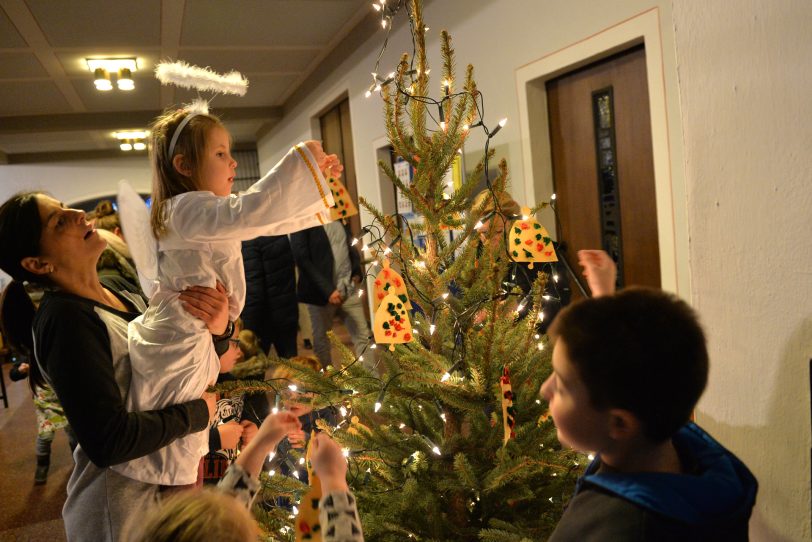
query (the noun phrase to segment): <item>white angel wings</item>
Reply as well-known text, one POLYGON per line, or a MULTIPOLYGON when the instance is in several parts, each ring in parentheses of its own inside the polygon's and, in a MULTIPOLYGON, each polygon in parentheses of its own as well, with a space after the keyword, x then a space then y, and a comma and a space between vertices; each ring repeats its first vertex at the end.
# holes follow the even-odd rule
POLYGON ((126 180, 121 180, 119 184, 118 201, 118 210, 125 238, 135 263, 141 287, 147 298, 151 298, 157 289, 158 281, 158 246, 150 225, 150 212, 141 196, 134 190, 126 180))

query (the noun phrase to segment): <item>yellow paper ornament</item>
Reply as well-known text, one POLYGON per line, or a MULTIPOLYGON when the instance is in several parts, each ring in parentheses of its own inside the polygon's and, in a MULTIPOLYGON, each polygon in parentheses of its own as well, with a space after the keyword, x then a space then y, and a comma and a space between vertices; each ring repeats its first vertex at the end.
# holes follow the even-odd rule
POLYGON ((516 262, 529 262, 529 268, 532 269, 534 262, 554 262, 558 261, 549 233, 530 213, 530 209, 523 206, 521 210, 523 217, 512 224, 511 229, 508 249, 516 262))
POLYGON ((295 519, 295 542, 321 542, 322 540, 319 518, 319 503, 323 495, 320 481, 316 474, 312 471, 311 459, 312 445, 316 433, 313 431, 307 447, 306 456, 306 465, 310 487, 306 494, 302 497, 299 507, 299 511, 295 519))
POLYGON ((379 306, 375 313, 374 328, 374 335, 376 343, 390 344, 389 350, 394 350, 394 344, 400 344, 410 342, 413 338, 411 325, 405 304, 395 295, 391 293, 385 296, 379 306))
POLYGON ((358 210, 352 201, 349 193, 341 181, 333 177, 327 179, 329 185, 335 202, 334 206, 330 208, 330 221, 342 220, 354 215, 358 214, 358 210))
POLYGON ((405 309, 411 309, 411 305, 403 278, 399 273, 390 267, 390 260, 384 259, 382 268, 376 277, 374 282, 373 297, 373 310, 376 311, 385 297, 389 294, 394 294, 403 304, 405 309))

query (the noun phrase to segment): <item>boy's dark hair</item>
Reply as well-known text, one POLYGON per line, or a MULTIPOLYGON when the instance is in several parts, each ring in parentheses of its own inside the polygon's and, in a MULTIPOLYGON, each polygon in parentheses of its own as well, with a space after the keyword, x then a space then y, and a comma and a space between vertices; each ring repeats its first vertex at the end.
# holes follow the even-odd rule
POLYGON ((649 288, 629 288, 615 295, 589 299, 572 305, 561 311, 549 331, 565 343, 569 358, 587 389, 593 406, 597 409, 621 408, 632 412, 641 422, 643 434, 655 443, 667 440, 687 421, 707 382, 708 360, 705 337, 695 312, 683 301, 671 294, 649 288))

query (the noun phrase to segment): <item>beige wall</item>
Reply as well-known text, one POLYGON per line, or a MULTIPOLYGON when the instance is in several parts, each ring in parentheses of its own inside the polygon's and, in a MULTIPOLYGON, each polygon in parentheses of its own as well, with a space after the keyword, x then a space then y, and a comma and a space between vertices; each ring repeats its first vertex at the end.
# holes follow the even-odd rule
MULTIPOLYGON (((810 4, 804 0, 711 0, 644 1, 436 0, 427 6, 429 61, 436 70, 439 66, 438 30, 445 27, 452 33, 459 67, 474 63, 478 85, 485 95, 488 123, 507 115, 510 121, 497 137, 498 151, 509 159, 516 199, 533 198, 525 189, 515 74, 518 68, 653 8, 659 8, 664 78, 667 103, 675 230, 686 239, 684 248, 677 247, 678 265, 691 275, 687 290, 678 290, 699 309, 710 338, 712 369, 708 389, 698 408, 698 420, 750 465, 762 485, 751 527, 753 540, 801 540, 810 538, 809 392, 806 364, 812 356, 812 252, 809 241, 812 230, 812 161, 810 81, 810 4)), ((294 109, 259 147, 262 166, 267 169, 292 141, 315 136, 312 119, 342 92, 349 92, 360 194, 380 203, 374 149, 384 135, 380 100, 363 98, 383 36, 382 32, 347 59, 342 67, 313 90, 309 100, 294 109)), ((411 48, 402 18, 398 20, 379 73, 390 72, 400 53, 411 48)), ((469 165, 481 154, 482 140, 472 139, 465 149, 469 165)))
POLYGON ((126 179, 139 191, 149 192, 151 184, 150 166, 145 154, 138 157, 101 160, 71 161, 36 164, 0 165, 0 201, 4 201, 16 192, 26 190, 43 190, 67 204, 116 193, 119 180, 126 179))
POLYGON ((754 540, 810 540, 810 438, 808 361, 812 358, 812 132, 812 40, 812 6, 807 0, 712 0, 699 2, 675 0, 673 9, 679 76, 689 213, 692 298, 709 332, 712 366, 709 385, 697 411, 698 421, 733 450, 753 469, 761 485, 751 530, 754 540))

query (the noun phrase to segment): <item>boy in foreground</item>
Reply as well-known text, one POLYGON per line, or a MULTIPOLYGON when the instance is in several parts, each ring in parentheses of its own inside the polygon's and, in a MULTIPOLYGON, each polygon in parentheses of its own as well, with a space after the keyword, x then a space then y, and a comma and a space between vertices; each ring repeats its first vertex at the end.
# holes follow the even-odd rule
POLYGON ((616 295, 614 290, 616 271, 613 261, 602 251, 579 251, 579 259, 594 297, 566 308, 558 316, 549 333, 556 339, 552 360, 554 372, 541 387, 562 444, 597 456, 577 483, 575 493, 551 537, 550 542, 605 540, 619 541, 644 540, 748 540, 748 523, 757 490, 757 481, 742 462, 688 419, 707 382, 708 360, 704 334, 692 309, 677 297, 654 289, 630 288, 616 295))

